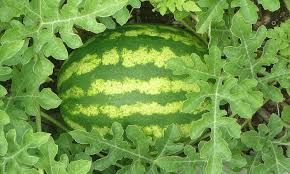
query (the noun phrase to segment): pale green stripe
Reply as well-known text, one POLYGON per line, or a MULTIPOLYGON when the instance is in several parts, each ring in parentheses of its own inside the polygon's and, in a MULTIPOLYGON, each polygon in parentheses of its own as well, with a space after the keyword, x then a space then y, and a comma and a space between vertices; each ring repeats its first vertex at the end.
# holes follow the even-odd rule
POLYGON ((177 34, 175 33, 179 31, 180 30, 176 30, 172 32, 167 32, 163 30, 159 30, 161 31, 160 33, 158 29, 152 28, 143 28, 137 29, 135 28, 134 30, 130 30, 123 33, 119 32, 115 32, 110 35, 109 38, 110 39, 117 39, 123 36, 136 37, 143 35, 148 36, 155 37, 159 37, 167 40, 171 40, 184 43, 184 44, 189 45, 193 45, 193 37, 191 34, 184 32, 183 35, 177 34))
POLYGON ((118 63, 120 59, 116 48, 113 48, 109 50, 104 52, 101 57, 96 54, 88 54, 83 58, 80 59, 80 61, 74 62, 61 73, 58 82, 59 82, 59 86, 65 81, 69 79, 73 74, 80 75, 88 73, 92 71, 97 67, 101 65, 114 65, 118 63))
MULTIPOLYGON (((164 133, 167 127, 162 127, 159 125, 155 125, 141 126, 135 125, 147 135, 153 136, 159 138, 164 136, 164 133)), ((179 129, 182 137, 190 136, 189 135, 189 134, 191 130, 191 124, 177 124, 177 126, 179 129)), ((105 127, 93 126, 93 129, 95 129, 102 135, 111 134, 112 132, 111 128, 106 126, 105 127)))
POLYGON ((169 80, 166 78, 152 78, 148 81, 141 80, 129 78, 125 78, 123 81, 111 80, 96 79, 90 86, 87 92, 80 87, 74 86, 68 89, 59 96, 63 99, 78 98, 86 96, 94 96, 98 94, 112 95, 129 93, 135 91, 145 94, 153 95, 157 95, 163 93, 177 93, 182 91, 191 92, 199 92, 200 88, 197 84, 191 84, 181 80, 169 80))
POLYGON ((90 86, 87 93, 88 96, 94 96, 101 93, 108 95, 121 94, 129 93, 130 92, 137 91, 141 93, 146 94, 154 95, 162 93, 167 93, 171 92, 175 93, 183 91, 190 92, 199 92, 200 90, 198 85, 196 84, 191 84, 187 82, 180 80, 170 80, 167 78, 160 77, 155 77, 147 81, 137 80, 139 79, 126 78, 125 77, 123 81, 111 80, 96 79, 90 86))
MULTIPOLYGON (((141 47, 136 50, 132 50, 125 48, 123 49, 121 54, 122 60, 122 65, 126 67, 132 67, 138 65, 142 65, 150 63, 152 63, 156 66, 160 68, 167 67, 166 64, 170 59, 179 57, 168 47, 164 47, 160 50, 158 50, 146 47, 141 47)), ((184 58, 182 59, 187 59, 187 61, 190 61, 190 55, 186 55, 182 57, 184 58)))
POLYGON ((87 57, 82 58, 79 62, 74 62, 61 73, 60 74, 58 81, 58 86, 61 86, 62 83, 70 78, 73 74, 80 75, 87 73, 91 71, 97 67, 101 63, 101 59, 97 58, 97 55, 95 54, 91 55, 89 54, 85 56, 87 57))
POLYGON ((119 63, 122 58, 122 65, 129 68, 134 66, 147 64, 152 63, 156 66, 160 68, 167 68, 167 61, 173 58, 177 58, 181 59, 189 64, 193 64, 191 60, 190 55, 178 56, 168 47, 164 47, 160 50, 152 49, 145 47, 141 47, 136 50, 132 50, 125 48, 121 50, 121 55, 118 55, 117 48, 113 48, 109 50, 104 52, 101 56, 96 54, 88 54, 78 62, 74 62, 61 73, 58 82, 58 86, 61 86, 62 83, 70 78, 73 74, 80 75, 88 73, 92 71, 96 68, 101 65, 115 65, 119 63))
POLYGON ((63 93, 60 94, 60 98, 63 100, 71 98, 79 98, 85 96, 86 96, 86 92, 81 88, 76 86, 74 86, 70 88, 63 93))
POLYGON ((112 105, 96 105, 98 104, 90 105, 85 105, 79 104, 69 105, 69 107, 65 108, 70 114, 75 115, 83 114, 83 115, 95 117, 103 115, 106 115, 111 118, 121 118, 130 116, 134 114, 138 114, 151 116, 151 115, 155 114, 168 115, 166 114, 179 113, 182 108, 183 102, 181 101, 177 101, 179 102, 175 102, 169 103, 165 105, 161 105, 156 102, 148 103, 138 103, 131 105, 123 105, 119 107, 112 105))
MULTIPOLYGON (((164 136, 164 133, 166 129, 166 127, 162 127, 158 125, 150 125, 146 126, 143 127, 139 126, 138 127, 143 130, 145 134, 154 136, 155 137, 159 138, 164 136)), ((177 124, 177 126, 179 129, 182 137, 190 136, 189 135, 189 134, 191 130, 191 124, 177 124)))

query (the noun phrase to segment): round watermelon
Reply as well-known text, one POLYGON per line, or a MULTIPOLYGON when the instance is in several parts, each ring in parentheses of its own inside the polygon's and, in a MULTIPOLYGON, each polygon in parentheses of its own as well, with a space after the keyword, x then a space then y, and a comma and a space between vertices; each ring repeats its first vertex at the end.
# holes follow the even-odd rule
POLYGON ((59 75, 58 84, 58 88, 59 94, 63 101, 61 107, 61 113, 65 121, 71 128, 78 129, 85 129, 89 130, 93 128, 97 129, 103 134, 108 133, 113 122, 119 122, 125 127, 128 125, 137 125, 147 134, 158 137, 162 136, 164 130, 169 124, 176 123, 184 134, 189 130, 189 125, 191 121, 200 118, 198 111, 194 113, 181 113, 182 105, 186 98, 185 94, 188 92, 197 92, 201 89, 194 83, 185 82, 186 76, 174 75, 168 67, 167 62, 172 59, 181 59, 191 64, 191 54, 195 53, 200 55, 206 52, 206 47, 199 39, 188 32, 183 30, 167 26, 153 25, 128 25, 112 31, 105 32, 94 38, 82 47, 74 51, 62 67, 59 75))

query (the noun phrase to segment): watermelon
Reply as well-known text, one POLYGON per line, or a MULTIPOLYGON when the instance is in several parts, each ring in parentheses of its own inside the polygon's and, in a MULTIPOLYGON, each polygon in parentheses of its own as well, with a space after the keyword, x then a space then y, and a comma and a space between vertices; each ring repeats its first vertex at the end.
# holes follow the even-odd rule
POLYGON ((157 137, 162 136, 165 128, 174 122, 185 135, 189 130, 190 121, 200 118, 200 109, 191 113, 181 113, 182 105, 186 98, 185 94, 188 92, 199 92, 199 86, 194 83, 186 82, 186 76, 180 75, 174 75, 168 67, 167 61, 171 59, 181 59, 191 64, 191 54, 195 53, 199 55, 204 54, 207 50, 206 46, 196 37, 192 34, 186 31, 168 26, 152 25, 136 25, 128 25, 112 31, 108 31, 100 34, 88 42, 82 47, 73 51, 69 58, 63 65, 60 71, 58 79, 58 89, 59 95, 63 101, 61 105, 61 113, 64 120, 72 129, 98 129, 101 134, 107 134, 113 122, 119 122, 125 127, 128 125, 135 125, 139 127, 147 134, 157 137))

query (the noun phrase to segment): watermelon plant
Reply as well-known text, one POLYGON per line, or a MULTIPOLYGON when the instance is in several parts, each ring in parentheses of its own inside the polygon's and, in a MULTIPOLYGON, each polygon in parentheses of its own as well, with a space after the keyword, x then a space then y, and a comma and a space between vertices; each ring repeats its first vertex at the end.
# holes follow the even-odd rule
POLYGON ((108 174, 179 173, 204 173, 217 174, 221 173, 278 174, 290 173, 290 105, 289 92, 290 88, 290 8, 288 0, 112 0, 0 0, 0 96, 0 174, 65 174, 100 173, 108 174))

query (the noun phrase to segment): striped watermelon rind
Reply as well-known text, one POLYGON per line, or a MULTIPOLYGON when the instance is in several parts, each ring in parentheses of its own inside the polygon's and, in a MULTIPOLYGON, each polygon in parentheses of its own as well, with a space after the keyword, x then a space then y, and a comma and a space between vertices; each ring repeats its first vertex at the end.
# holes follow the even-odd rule
POLYGON ((148 134, 158 137, 162 136, 164 130, 170 123, 177 123, 184 134, 188 134, 190 121, 200 118, 200 112, 203 107, 193 113, 182 113, 181 110, 187 92, 199 92, 199 86, 193 83, 189 83, 185 81, 186 76, 175 76, 167 67, 167 61, 174 58, 182 59, 188 63, 192 63, 190 56, 193 52, 197 54, 204 54, 207 50, 202 41, 186 31, 168 26, 146 25, 129 25, 115 30, 102 33, 71 54, 69 60, 65 62, 61 69, 58 81, 58 88, 59 94, 63 101, 61 108, 62 115, 66 123, 71 127, 75 129, 88 129, 96 128, 103 134, 109 133, 112 122, 119 122, 123 125, 137 125, 148 134))

